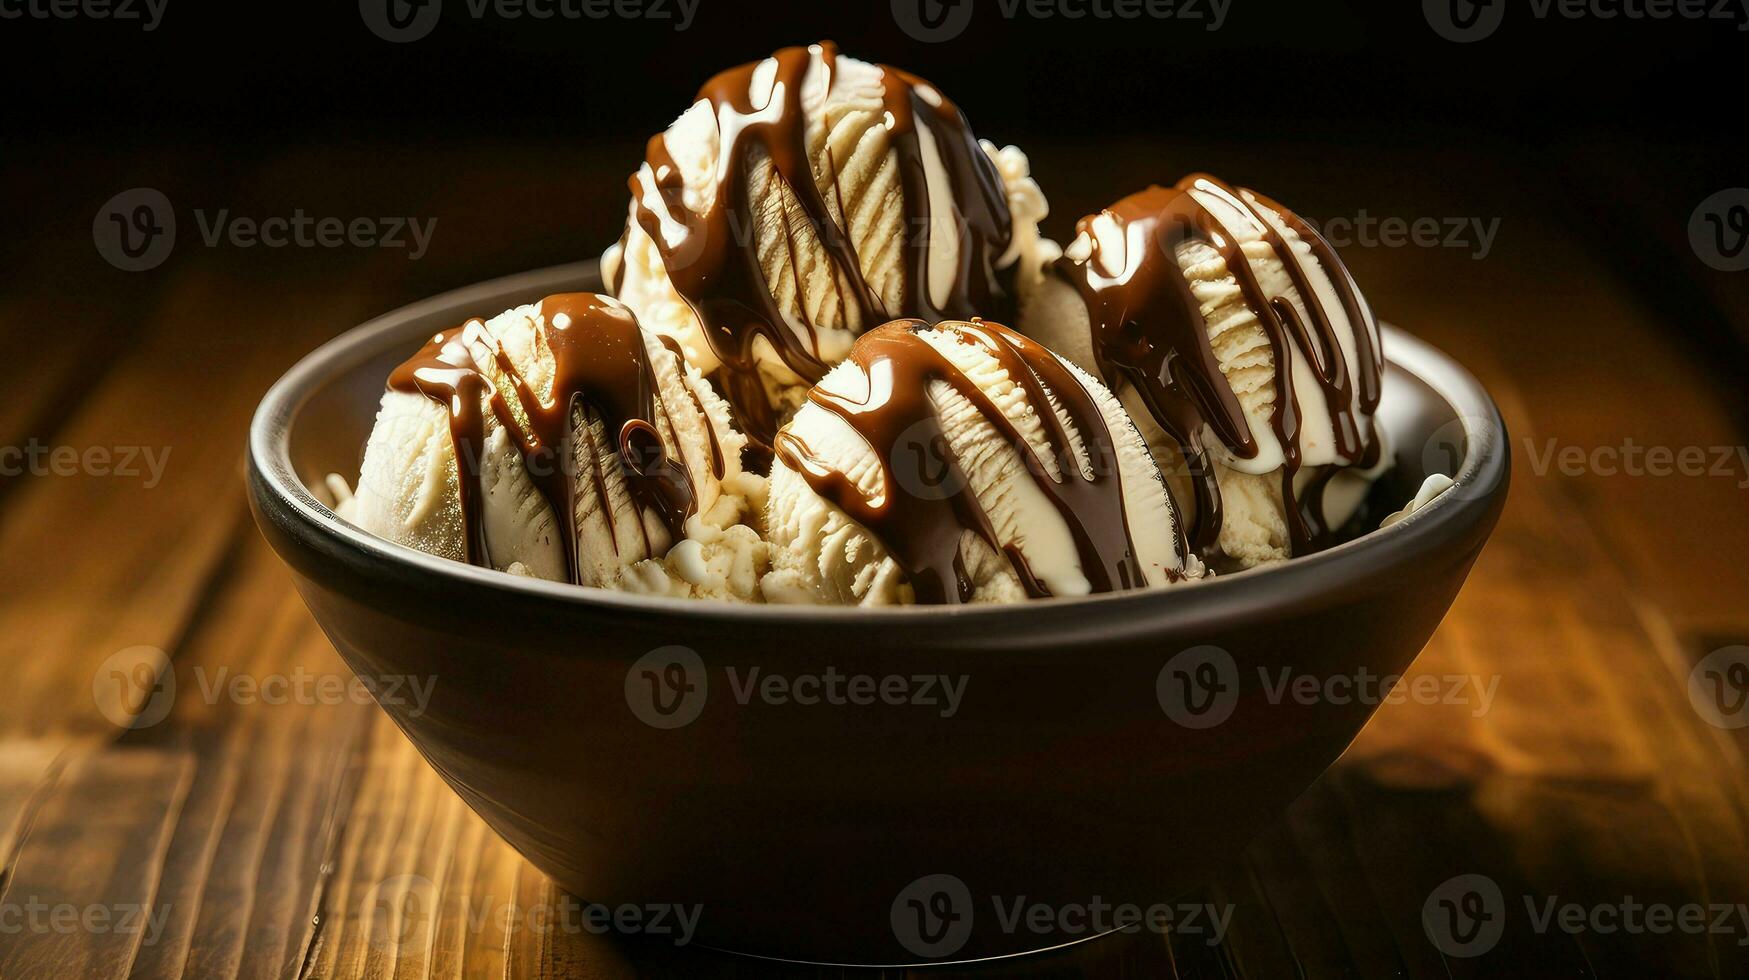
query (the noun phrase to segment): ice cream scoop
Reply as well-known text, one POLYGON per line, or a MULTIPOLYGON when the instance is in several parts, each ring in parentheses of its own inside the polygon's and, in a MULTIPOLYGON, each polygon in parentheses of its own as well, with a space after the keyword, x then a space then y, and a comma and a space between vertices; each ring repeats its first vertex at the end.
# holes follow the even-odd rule
POLYGON ((629 181, 632 199, 624 236, 603 258, 604 277, 650 329, 677 340, 689 361, 716 379, 746 433, 765 444, 812 383, 845 356, 857 335, 892 318, 915 316, 933 321, 982 315, 1005 319, 1015 312, 1016 277, 1033 273, 1037 264, 1021 260, 1038 244, 1037 223, 1047 209, 1021 152, 978 142, 958 108, 929 83, 900 70, 839 56, 832 43, 782 49, 770 58, 722 72, 704 85, 692 107, 647 145, 646 160, 629 181))
POLYGON ((726 405, 672 347, 640 327, 631 310, 607 296, 565 293, 439 333, 391 374, 365 455, 358 488, 343 515, 381 537, 448 558, 545 579, 663 594, 752 598, 767 549, 755 529, 742 523, 763 504, 764 478, 742 472, 739 456, 746 439, 732 427, 726 405))
POLYGON ((1139 433, 1111 394, 1093 378, 1021 334, 994 322, 891 321, 861 336, 846 359, 808 392, 807 401, 777 436, 766 525, 775 563, 763 584, 767 600, 777 602, 882 604, 1015 601, 1031 597, 1082 595, 1163 585, 1203 574, 1201 563, 1188 553, 1173 502, 1139 433))
POLYGON ((1203 557, 1243 566, 1313 552, 1330 545, 1391 458, 1373 421, 1381 393, 1380 333, 1371 309, 1335 252, 1306 220, 1265 196, 1206 175, 1192 175, 1171 188, 1152 186, 1078 222, 1077 237, 1053 265, 1053 273, 1026 302, 1021 329, 1107 381, 1131 412, 1192 515, 1190 541, 1203 557))

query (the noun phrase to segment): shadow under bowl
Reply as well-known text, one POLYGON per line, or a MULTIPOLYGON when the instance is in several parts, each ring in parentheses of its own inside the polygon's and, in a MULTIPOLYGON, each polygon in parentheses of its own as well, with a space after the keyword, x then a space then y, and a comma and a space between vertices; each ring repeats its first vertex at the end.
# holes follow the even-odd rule
POLYGON ((1376 704, 1280 696, 1281 672, 1318 679, 1401 674, 1445 615, 1504 505, 1510 465, 1502 418, 1477 381, 1438 350, 1389 327, 1382 423, 1396 452, 1395 468, 1373 492, 1386 509, 1412 497, 1426 474, 1444 471, 1457 485, 1410 518, 1310 557, 1182 587, 999 607, 883 609, 770 607, 642 597, 519 578, 429 556, 379 540, 337 518, 316 496, 326 473, 355 474, 388 371, 433 332, 557 292, 601 288, 593 262, 521 274, 441 295, 368 322, 311 353, 266 395, 249 433, 248 486, 255 517, 325 632, 361 679, 415 678, 433 684, 427 703, 384 695, 381 704, 432 765, 497 832, 576 897, 644 918, 629 931, 759 955, 826 963, 889 964, 968 960, 1037 950, 1089 937, 1078 918, 1011 921, 1007 908, 1167 902, 1204 880, 1325 770, 1360 731, 1376 704))

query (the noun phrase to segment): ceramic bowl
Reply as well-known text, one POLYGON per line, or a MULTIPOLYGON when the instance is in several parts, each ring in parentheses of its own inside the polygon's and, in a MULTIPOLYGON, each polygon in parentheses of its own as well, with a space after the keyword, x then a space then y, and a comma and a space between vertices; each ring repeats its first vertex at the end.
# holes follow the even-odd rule
POLYGON ((1346 678, 1401 674, 1447 611, 1503 508, 1510 466, 1503 424, 1491 399, 1460 365, 1406 333, 1387 327, 1383 424, 1398 458, 1373 492, 1374 519, 1412 497, 1427 473, 1446 472, 1457 485, 1410 518, 1310 557, 1181 587, 996 607, 881 609, 776 607, 651 598, 524 579, 425 555, 378 539, 337 518, 321 500, 325 474, 355 475, 388 371, 435 331, 561 291, 600 289, 594 262, 512 276, 438 296, 358 326, 306 357, 265 396, 249 434, 248 489, 258 522, 329 638, 360 677, 428 679, 429 703, 384 697, 384 708, 440 774, 496 831, 581 901, 644 914, 631 931, 759 955, 828 963, 885 964, 977 959, 1072 943, 1106 926, 1076 912, 1093 904, 1168 904, 1233 855, 1336 759, 1370 717, 1378 699, 1283 695, 1281 677, 1346 678), (697 919, 684 937, 674 925, 682 910, 697 919))

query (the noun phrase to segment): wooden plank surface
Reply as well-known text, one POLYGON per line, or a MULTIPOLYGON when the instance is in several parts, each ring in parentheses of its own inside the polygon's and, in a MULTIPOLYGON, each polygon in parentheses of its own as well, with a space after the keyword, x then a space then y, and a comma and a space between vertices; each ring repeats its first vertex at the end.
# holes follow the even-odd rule
MULTIPOLYGON (((227 686, 235 678, 350 678, 247 519, 239 481, 243 426, 264 387, 305 350, 371 314, 439 289, 589 253, 622 206, 615 198, 575 193, 581 175, 618 187, 618 164, 591 153, 540 148, 417 147, 370 171, 404 173, 392 186, 361 178, 353 151, 239 160, 225 183, 181 186, 175 158, 146 163, 136 180, 185 201, 247 213, 420 214, 440 219, 429 255, 182 248, 161 270, 132 276, 107 268, 89 247, 89 216, 118 186, 107 171, 72 172, 60 193, 27 206, 25 219, 52 229, 13 249, 21 271, 0 294, 0 337, 39 344, 41 361, 0 405, 0 445, 167 447, 170 461, 157 485, 90 475, 7 478, 0 499, 0 910, 42 904, 140 910, 151 930, 41 929, 0 935, 0 976, 844 976, 539 926, 566 907, 555 887, 485 827, 374 706, 349 699, 272 705, 227 686)), ((1376 308, 1470 365, 1503 404, 1518 466, 1503 524, 1414 673, 1477 679, 1463 699, 1385 705, 1338 764, 1200 896, 1232 917, 1218 943, 1190 935, 1115 937, 996 967, 950 968, 950 975, 1341 977, 1496 975, 1503 956, 1529 976, 1749 976, 1749 932, 1565 932, 1530 928, 1522 903, 1749 903, 1749 781, 1742 734, 1709 725, 1688 702, 1687 678, 1699 656, 1749 636, 1749 507, 1735 478, 1638 476, 1530 465, 1543 447, 1738 446, 1746 442, 1732 388, 1679 337, 1684 326, 1594 247, 1573 220, 1574 196, 1610 182, 1448 150, 1439 175, 1409 159, 1364 176, 1322 172, 1308 153, 1301 187, 1264 188, 1317 218, 1356 214, 1499 218, 1499 235, 1485 259, 1463 249, 1354 247, 1345 252, 1376 308), (1499 949, 1480 961, 1443 955, 1423 928, 1422 907, 1445 880, 1484 875, 1512 908, 1499 949)), ((1205 167, 1246 181, 1246 147, 1136 147, 1113 164, 1135 183, 1205 167)), ((1100 202, 1085 188, 1055 197, 1057 225, 1100 202)), ((1033 151, 1038 172, 1065 172, 1082 150, 1033 151)), ((1642 200, 1651 228, 1688 218, 1642 200)), ((1675 262, 1669 235, 1645 260, 1675 262)))

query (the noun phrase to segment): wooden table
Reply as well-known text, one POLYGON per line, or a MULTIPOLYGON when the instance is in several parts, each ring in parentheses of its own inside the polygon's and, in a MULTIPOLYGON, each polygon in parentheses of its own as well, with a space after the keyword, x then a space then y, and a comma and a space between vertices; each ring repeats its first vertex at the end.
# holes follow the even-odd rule
MULTIPOLYGON (((0 405, 0 446, 169 452, 163 473, 23 473, 0 483, 0 976, 773 974, 773 965, 540 927, 556 890, 460 802, 373 704, 307 695, 346 672, 250 523, 239 481, 244 428, 259 395, 298 355, 370 315, 447 287, 590 254, 623 214, 619 177, 633 151, 536 145, 292 151, 197 148, 109 160, 99 147, 24 148, 2 164, 15 233, 1 245, 0 325, 11 361, 0 405), (264 216, 436 216, 431 252, 415 262, 398 250, 207 247, 195 213, 264 216), (179 245, 164 266, 136 275, 109 268, 91 246, 91 218, 109 195, 135 185, 163 189, 179 210, 179 245), (173 663, 175 695, 132 706, 163 717, 134 728, 103 691, 145 646, 173 663), (436 913, 385 940, 383 893, 413 881, 430 890, 436 913), (309 684, 289 700, 232 682, 309 684), (122 928, 138 909, 151 909, 149 929, 122 928)), ((1744 445, 1740 347, 1749 313, 1742 282, 1698 265, 1683 232, 1697 198, 1646 192, 1636 167, 1679 166, 1657 153, 1621 156, 1576 147, 1525 156, 1433 146, 1438 159, 1378 147, 1376 170, 1360 176, 1315 147, 1118 147, 1109 190, 1206 168, 1255 184, 1311 215, 1500 218, 1493 248, 1351 247, 1346 254, 1377 309, 1468 363, 1498 398, 1511 427, 1516 477, 1502 525, 1415 674, 1480 678, 1493 696, 1386 704, 1344 758, 1202 896, 1232 916, 1224 934, 1113 937, 985 972, 1135 976, 1749 975, 1749 924, 1740 913, 1703 932, 1535 928, 1524 904, 1600 907, 1749 903, 1749 806, 1743 730, 1709 724, 1689 700, 1690 671, 1707 654, 1749 640, 1749 474, 1657 477, 1539 464, 1553 450, 1744 445), (1503 896, 1503 938, 1482 958, 1444 956, 1423 928, 1422 909, 1456 875, 1486 875, 1503 896)), ((1048 175, 1079 173, 1083 150, 1065 147, 1032 152, 1056 208, 1053 231, 1110 195, 1099 186, 1052 187, 1048 175)))

